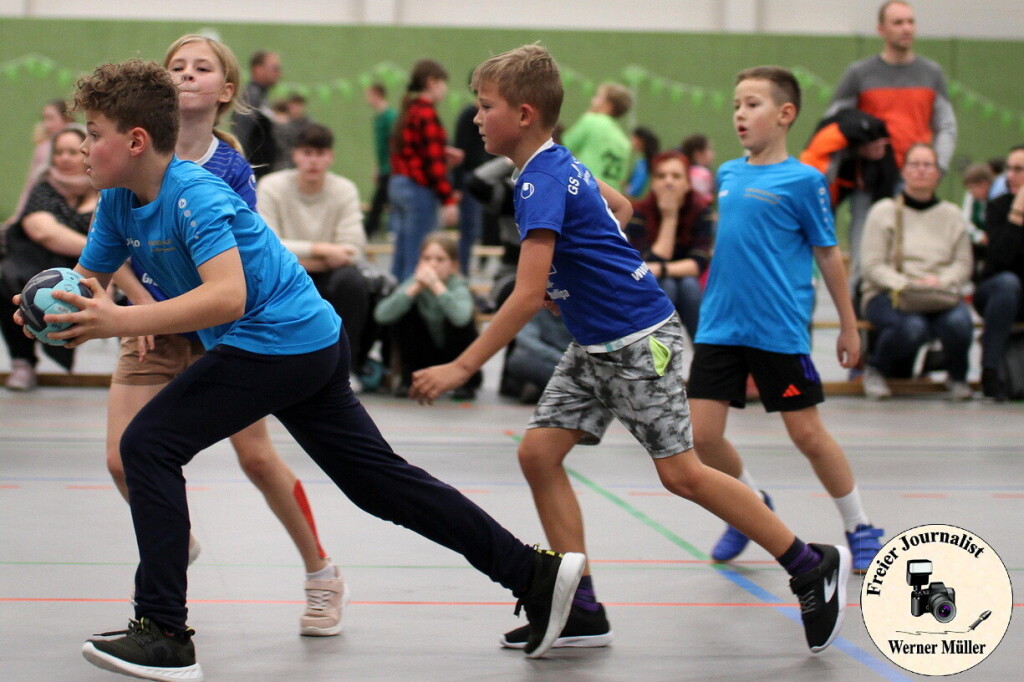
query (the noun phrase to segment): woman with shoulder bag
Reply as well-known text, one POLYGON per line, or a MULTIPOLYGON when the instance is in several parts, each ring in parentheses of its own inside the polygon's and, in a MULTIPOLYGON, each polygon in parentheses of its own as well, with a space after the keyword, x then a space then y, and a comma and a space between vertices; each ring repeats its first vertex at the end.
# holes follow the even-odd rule
POLYGON ((941 176, 934 149, 929 144, 917 143, 908 150, 902 171, 905 187, 900 197, 878 201, 868 214, 861 245, 862 296, 864 316, 878 331, 877 343, 867 362, 863 379, 865 395, 874 400, 892 395, 884 379, 911 364, 919 349, 933 339, 941 340, 947 364, 949 399, 968 400, 972 393, 967 383, 968 355, 973 338, 973 324, 970 311, 961 294, 963 288, 970 280, 972 269, 971 245, 964 221, 957 206, 934 196, 941 176))

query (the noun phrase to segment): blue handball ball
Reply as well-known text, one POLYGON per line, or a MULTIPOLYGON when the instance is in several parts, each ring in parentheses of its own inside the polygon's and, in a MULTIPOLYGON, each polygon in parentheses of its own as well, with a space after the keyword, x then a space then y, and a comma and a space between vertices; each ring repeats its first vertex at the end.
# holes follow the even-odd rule
POLYGON ((68 323, 47 323, 42 317, 47 314, 59 314, 76 312, 80 309, 70 304, 52 297, 52 291, 61 290, 92 298, 92 292, 78 273, 68 268, 59 267, 45 270, 32 277, 22 290, 19 308, 27 329, 41 342, 51 345, 65 345, 65 340, 49 339, 46 334, 63 331, 72 325, 68 323))

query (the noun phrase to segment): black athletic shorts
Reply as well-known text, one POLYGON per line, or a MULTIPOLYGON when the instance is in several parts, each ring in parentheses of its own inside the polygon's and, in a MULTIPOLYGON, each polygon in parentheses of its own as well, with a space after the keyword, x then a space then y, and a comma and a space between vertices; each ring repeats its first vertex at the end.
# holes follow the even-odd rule
POLYGON ((746 405, 748 375, 752 375, 766 412, 793 411, 813 406, 823 402, 824 398, 820 377, 809 355, 775 353, 745 346, 694 344, 694 355, 687 386, 687 393, 690 399, 704 399, 729 402, 732 407, 742 408, 746 405))

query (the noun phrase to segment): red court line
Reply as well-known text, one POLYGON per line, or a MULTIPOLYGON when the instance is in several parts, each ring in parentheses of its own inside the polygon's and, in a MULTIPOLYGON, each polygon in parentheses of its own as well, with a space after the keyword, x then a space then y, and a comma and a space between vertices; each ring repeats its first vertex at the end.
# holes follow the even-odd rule
POLYGON ((19 485, 9 484, 2 484, 4 485, 0 485, 0 489, 19 489, 20 487, 19 485))
MULTIPOLYGON (((758 608, 767 607, 799 607, 799 603, 767 602, 601 602, 609 607, 688 607, 692 608, 723 607, 758 608)), ((398 606, 494 606, 511 607, 515 603, 506 601, 351 601, 352 605, 398 606)), ((0 603, 129 603, 127 598, 30 598, 0 597, 0 603)), ((237 600, 189 599, 190 604, 225 605, 306 605, 306 600, 237 600)), ((849 602, 847 608, 860 608, 860 603, 849 602)), ((1014 603, 1013 608, 1024 608, 1024 603, 1014 603)))
POLYGON ((944 499, 948 496, 943 493, 905 493, 901 495, 903 498, 914 499, 944 499))
POLYGON ((1024 499, 1024 493, 994 493, 993 497, 997 499, 1024 499))
POLYGON ((68 485, 64 487, 68 490, 109 490, 113 489, 113 485, 68 485))
MULTIPOLYGON (((799 607, 799 603, 759 602, 748 603, 738 602, 602 602, 607 606, 621 607, 799 607)), ((507 601, 365 601, 352 600, 351 605, 398 606, 490 606, 513 607, 515 602, 507 601)), ((127 598, 0 598, 1 603, 129 603, 127 598)), ((226 605, 306 605, 306 600, 246 600, 190 599, 189 604, 226 605)), ((855 603, 849 603, 847 607, 860 607, 855 603)))

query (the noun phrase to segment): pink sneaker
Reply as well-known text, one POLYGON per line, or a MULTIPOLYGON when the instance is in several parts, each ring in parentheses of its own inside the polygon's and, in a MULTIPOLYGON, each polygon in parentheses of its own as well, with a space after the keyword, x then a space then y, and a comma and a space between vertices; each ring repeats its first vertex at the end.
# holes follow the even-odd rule
POLYGON ((324 580, 306 580, 305 585, 307 600, 306 610, 300 619, 300 634, 306 636, 333 636, 341 633, 343 612, 349 601, 349 589, 339 570, 334 567, 337 578, 324 580))

